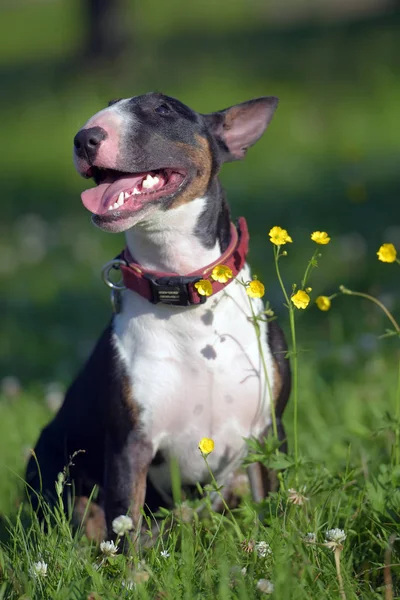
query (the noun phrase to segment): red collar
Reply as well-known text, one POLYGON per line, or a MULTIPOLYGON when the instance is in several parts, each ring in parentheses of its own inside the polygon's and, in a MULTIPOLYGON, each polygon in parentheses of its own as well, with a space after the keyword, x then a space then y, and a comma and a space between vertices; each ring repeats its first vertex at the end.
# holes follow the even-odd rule
POLYGON ((248 249, 249 237, 246 220, 240 216, 237 227, 231 222, 231 240, 228 247, 218 260, 197 271, 181 277, 175 273, 159 272, 145 269, 135 262, 126 247, 119 257, 121 261, 119 267, 122 273, 123 283, 125 287, 139 294, 153 303, 161 303, 174 305, 185 306, 204 303, 207 297, 199 294, 194 284, 202 279, 208 279, 212 285, 213 295, 225 288, 238 274, 244 266, 248 249), (224 283, 217 282, 210 278, 212 270, 216 265, 225 265, 232 270, 233 278, 224 283))

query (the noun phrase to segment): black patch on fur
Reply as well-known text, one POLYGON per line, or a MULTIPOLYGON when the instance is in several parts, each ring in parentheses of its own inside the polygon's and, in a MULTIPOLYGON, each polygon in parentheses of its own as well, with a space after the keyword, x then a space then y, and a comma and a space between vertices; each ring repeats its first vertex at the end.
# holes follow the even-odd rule
POLYGON ((230 242, 231 236, 230 231, 230 212, 226 201, 224 192, 218 179, 214 179, 213 183, 207 194, 207 199, 205 209, 199 216, 194 232, 196 236, 201 242, 203 246, 209 249, 213 248, 218 240, 222 254, 226 249, 230 242))
MULTIPOLYGON (((101 337, 87 363, 67 392, 63 405, 51 423, 43 429, 35 449, 37 462, 33 456, 27 465, 26 482, 37 492, 42 491, 46 500, 52 504, 55 500, 55 483, 58 475, 68 463, 73 453, 80 450, 85 451, 76 456, 69 475, 74 479, 75 494, 89 496, 94 484, 102 485, 104 477, 105 408, 114 396, 118 381, 113 374, 114 358, 111 343, 111 330, 109 326, 101 337), (42 490, 40 490, 40 481, 42 481, 42 490), (38 469, 38 461, 41 477, 38 469)), ((37 506, 37 498, 32 491, 31 496, 34 506, 37 506)))
POLYGON ((161 451, 157 451, 152 461, 151 466, 160 466, 165 463, 165 459, 161 451))
POLYGON ((158 92, 149 92, 149 93, 131 98, 128 104, 129 107, 136 115, 137 107, 140 107, 147 114, 150 110, 154 112, 161 105, 165 105, 170 109, 170 113, 161 116, 161 118, 172 119, 178 117, 178 116, 193 122, 199 121, 199 117, 197 113, 178 100, 158 92))
MULTIPOLYGON (((114 489, 118 494, 122 491, 127 492, 125 482, 130 480, 129 473, 122 468, 126 466, 126 447, 129 446, 131 433, 137 428, 135 406, 127 395, 128 379, 120 361, 117 360, 112 341, 111 324, 104 332, 85 366, 67 392, 63 405, 53 420, 42 432, 35 448, 36 461, 33 456, 27 465, 26 482, 34 489, 30 494, 34 507, 39 506, 35 492, 42 492, 45 499, 52 505, 56 501, 55 484, 58 475, 68 463, 73 453, 82 450, 74 459, 69 475, 73 482, 74 495, 90 496, 94 485, 103 488, 105 481, 106 443, 112 447, 117 457, 114 466, 120 464, 116 470, 122 474, 125 473, 114 489)), ((66 486, 64 499, 67 507, 71 487, 66 486)))
MULTIPOLYGON (((277 422, 278 434, 278 439, 281 441, 286 440, 286 433, 281 419, 289 398, 291 390, 291 373, 290 362, 287 356, 288 348, 283 331, 275 319, 268 324, 268 337, 267 341, 272 354, 277 363, 282 385, 280 393, 275 406, 275 413, 277 422)), ((287 442, 281 445, 281 451, 287 452, 287 442)))
MULTIPOLYGON (((72 495, 89 497, 95 485, 100 486, 97 503, 106 507, 106 518, 109 529, 113 518, 127 513, 132 500, 131 493, 136 471, 146 469, 151 458, 151 445, 142 437, 137 423, 138 409, 128 394, 129 381, 122 365, 117 359, 112 340, 112 324, 104 332, 86 364, 68 391, 60 411, 42 431, 35 448, 36 459, 32 456, 27 466, 26 479, 29 486, 28 491, 33 508, 37 510, 40 506, 38 495, 42 495, 51 506, 57 503, 55 487, 58 475, 68 463, 73 453, 83 449, 73 460, 74 465, 69 470, 69 485, 64 487, 64 504, 67 511, 72 495)), ((147 478, 146 504, 153 512, 165 503, 147 478)), ((160 464, 165 460, 160 452, 154 458, 154 464, 160 464)), ((43 517, 43 512, 39 510, 39 516, 43 517)))

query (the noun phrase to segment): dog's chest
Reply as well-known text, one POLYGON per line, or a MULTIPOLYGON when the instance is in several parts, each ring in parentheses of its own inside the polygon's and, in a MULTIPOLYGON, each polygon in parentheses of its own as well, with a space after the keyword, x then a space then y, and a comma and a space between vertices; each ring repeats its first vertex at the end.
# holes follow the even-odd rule
MULTIPOLYGON (((242 285, 235 280, 223 291, 208 299, 206 304, 187 308, 150 304, 147 300, 127 291, 123 299, 123 312, 116 316, 114 324, 115 345, 129 375, 132 387, 132 399, 140 408, 141 429, 153 445, 154 455, 159 449, 165 457, 175 456, 179 461, 182 479, 187 484, 205 479, 205 465, 198 449, 200 438, 207 437, 214 439, 215 449, 209 459, 212 468, 221 479, 238 463, 245 453, 244 437, 260 434, 270 422, 270 390, 273 386, 272 358, 267 344, 266 323, 260 323, 260 336, 268 377, 266 383, 255 327, 250 319, 251 311, 248 297, 242 285)), ((252 300, 254 313, 259 313, 262 308, 261 300, 252 300)), ((246 266, 238 277, 244 280, 251 279, 246 266)), ((169 474, 160 471, 157 476, 158 481, 169 474)))

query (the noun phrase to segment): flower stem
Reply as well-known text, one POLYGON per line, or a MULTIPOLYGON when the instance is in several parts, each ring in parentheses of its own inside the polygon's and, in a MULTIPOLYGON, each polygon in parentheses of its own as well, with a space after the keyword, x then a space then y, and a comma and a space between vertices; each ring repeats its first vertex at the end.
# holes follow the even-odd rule
POLYGON ((206 456, 202 451, 202 455, 207 467, 210 476, 216 492, 220 498, 223 505, 226 511, 231 518, 235 529, 237 534, 240 541, 244 538, 241 530, 235 518, 224 497, 220 490, 211 468, 210 467, 206 456))
POLYGON ((396 332, 400 334, 400 328, 397 322, 394 318, 390 312, 379 300, 372 296, 368 294, 360 292, 356 292, 348 289, 341 285, 339 288, 340 292, 344 294, 358 296, 369 300, 379 306, 391 322, 395 328, 396 332))
POLYGON ((276 272, 284 297, 287 303, 287 307, 289 312, 292 346, 292 365, 293 385, 292 389, 294 410, 294 426, 293 430, 294 440, 294 454, 296 469, 296 478, 297 476, 298 454, 298 372, 298 362, 294 309, 291 303, 282 279, 279 267, 279 253, 280 247, 274 247, 274 255, 276 272))
POLYGON ((293 385, 293 394, 294 416, 294 427, 293 431, 294 439, 294 455, 296 467, 296 471, 297 473, 298 457, 298 371, 297 348, 294 311, 293 307, 289 307, 290 327, 291 329, 293 361, 292 367, 293 385))
MULTIPOLYGON (((272 391, 270 383, 261 340, 261 335, 259 323, 257 321, 257 317, 255 313, 251 298, 249 296, 249 302, 252 315, 253 322, 256 334, 259 352, 261 358, 265 382, 268 389, 269 396, 271 407, 271 411, 273 431, 274 437, 278 439, 277 425, 274 400, 272 396, 272 391)), ((265 386, 262 392, 262 402, 261 411, 263 408, 265 397, 265 386)))
POLYGON ((286 301, 288 305, 288 308, 290 308, 290 301, 288 296, 284 285, 282 279, 280 272, 278 261, 279 259, 279 251, 280 247, 276 248, 274 245, 274 253, 275 265, 278 278, 280 285, 286 301))
POLYGON ((301 288, 304 289, 306 285, 307 280, 312 268, 315 268, 316 265, 315 260, 319 252, 319 249, 317 249, 308 263, 304 276, 301 283, 301 288))
POLYGON ((343 581, 341 573, 341 569, 340 560, 341 549, 337 547, 336 547, 334 551, 335 562, 337 574, 339 585, 339 592, 342 599, 342 600, 346 600, 346 596, 344 590, 343 581))

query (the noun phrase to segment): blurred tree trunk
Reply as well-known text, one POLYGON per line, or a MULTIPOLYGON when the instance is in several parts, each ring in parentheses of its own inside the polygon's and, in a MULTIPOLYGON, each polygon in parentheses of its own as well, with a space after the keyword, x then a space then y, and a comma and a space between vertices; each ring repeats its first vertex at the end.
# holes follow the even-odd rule
POLYGON ((87 24, 87 36, 85 54, 87 59, 93 62, 116 59, 125 47, 127 40, 127 34, 124 22, 124 11, 123 0, 84 0, 85 19, 87 24))

